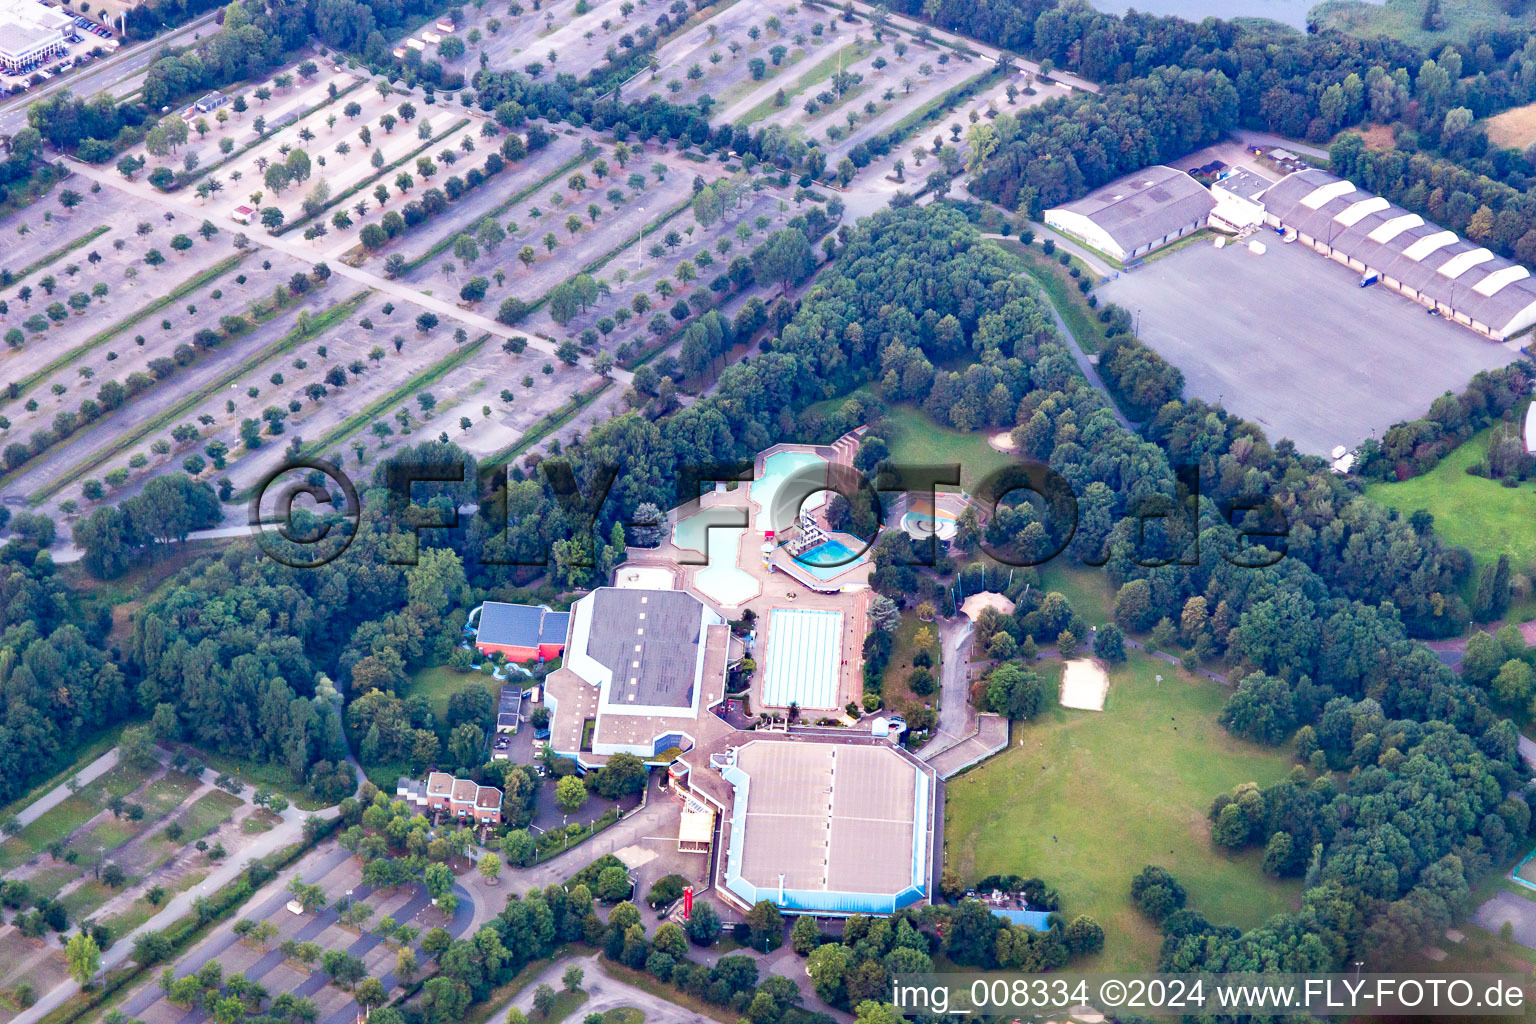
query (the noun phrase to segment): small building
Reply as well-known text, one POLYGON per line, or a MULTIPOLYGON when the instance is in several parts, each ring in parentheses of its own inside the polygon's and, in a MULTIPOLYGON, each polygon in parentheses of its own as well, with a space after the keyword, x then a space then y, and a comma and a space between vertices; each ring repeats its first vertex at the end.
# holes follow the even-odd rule
POLYGON ((521 721, 520 707, 523 694, 521 685, 503 686, 499 694, 496 733, 517 733, 521 721))
POLYGON ((479 608, 475 634, 475 645, 482 654, 500 653, 510 662, 545 661, 561 656, 565 648, 570 617, 568 612, 556 612, 544 605, 526 605, 487 601, 479 608))
POLYGON ((420 53, 426 49, 426 44, 420 40, 414 38, 406 39, 405 46, 420 53))
POLYGON ((199 113, 206 114, 214 111, 229 101, 226 96, 220 92, 214 91, 203 96, 193 105, 193 109, 199 113))
POLYGON ((1239 233, 1261 226, 1264 219, 1264 207, 1260 197, 1274 182, 1247 170, 1240 168, 1229 172, 1212 183, 1210 190, 1216 204, 1210 215, 1212 226, 1239 233))
POLYGON ((1141 256, 1205 226, 1216 203, 1211 193, 1186 173, 1168 166, 1154 165, 1098 188, 1079 200, 1045 211, 1044 223, 1120 261, 1141 256))
POLYGON ((435 27, 439 32, 446 33, 452 33, 456 31, 454 22, 449 19, 445 18, 439 20, 435 23, 435 27))
POLYGON ((230 212, 231 219, 240 224, 245 225, 249 225, 257 212, 252 206, 242 204, 234 207, 230 212))
POLYGON ((420 37, 424 43, 433 44, 441 42, 442 38, 441 34, 428 30, 422 30, 420 37))
POLYGON ((714 811, 702 802, 694 799, 689 799, 686 803, 680 819, 678 842, 678 852, 707 854, 711 850, 716 817, 714 811))

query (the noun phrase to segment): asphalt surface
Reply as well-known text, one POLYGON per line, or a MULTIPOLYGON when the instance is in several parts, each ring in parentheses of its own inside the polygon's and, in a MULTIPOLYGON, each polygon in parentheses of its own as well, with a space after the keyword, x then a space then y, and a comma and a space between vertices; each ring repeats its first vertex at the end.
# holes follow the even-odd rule
POLYGON ((144 73, 166 46, 176 46, 189 44, 200 34, 207 34, 213 27, 217 12, 211 12, 171 32, 146 42, 124 46, 114 54, 94 61, 85 68, 75 70, 0 104, 0 134, 10 135, 27 124, 26 109, 32 103, 62 89, 79 96, 89 97, 105 91, 116 97, 126 96, 140 87, 144 73))
POLYGON ((1490 341, 1465 328, 1425 314, 1422 307, 1382 286, 1360 288, 1357 273, 1297 243, 1284 243, 1272 232, 1258 233, 1268 250, 1259 256, 1239 244, 1220 249, 1198 241, 1095 288, 1101 302, 1115 302, 1140 318, 1139 337, 1184 372, 1186 395, 1217 402, 1263 427, 1271 443, 1289 437, 1305 453, 1327 455, 1337 444, 1351 447, 1401 421, 1417 417, 1445 391, 1461 389, 1478 370, 1501 367, 1522 357, 1516 349, 1490 341))

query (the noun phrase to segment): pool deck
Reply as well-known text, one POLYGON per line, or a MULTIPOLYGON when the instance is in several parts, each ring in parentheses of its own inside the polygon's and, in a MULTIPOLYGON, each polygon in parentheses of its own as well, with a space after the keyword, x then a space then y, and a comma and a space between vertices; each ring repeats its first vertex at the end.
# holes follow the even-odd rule
MULTIPOLYGON (((747 486, 712 491, 670 513, 664 541, 655 548, 630 548, 626 564, 675 570, 682 588, 696 595, 728 619, 738 619, 748 607, 758 615, 754 657, 763 659, 769 649, 769 622, 773 608, 835 610, 843 614, 843 632, 840 641, 837 705, 824 709, 805 709, 832 712, 862 699, 863 640, 868 631, 867 609, 874 595, 867 583, 873 566, 866 560, 830 581, 819 580, 806 571, 807 582, 787 571, 773 570, 778 559, 788 560, 788 555, 778 548, 766 565, 761 549, 765 537, 757 522, 758 509, 747 486), (708 509, 735 509, 745 514, 747 526, 738 546, 735 568, 756 582, 756 594, 736 604, 725 605, 697 584, 697 576, 708 568, 697 550, 679 547, 672 540, 672 526, 708 509), (836 589, 841 592, 824 593, 814 588, 836 589)), ((755 469, 760 474, 766 457, 781 451, 809 452, 846 465, 847 446, 777 445, 758 455, 755 469)), ((753 712, 771 707, 763 704, 764 673, 760 669, 753 681, 751 696, 753 712)), ((863 540, 829 531, 855 552, 865 548, 863 540)))

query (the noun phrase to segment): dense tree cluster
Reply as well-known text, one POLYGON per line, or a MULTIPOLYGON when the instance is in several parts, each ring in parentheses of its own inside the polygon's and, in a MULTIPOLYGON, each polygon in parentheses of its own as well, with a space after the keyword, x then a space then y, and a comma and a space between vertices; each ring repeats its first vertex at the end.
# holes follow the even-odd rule
MULTIPOLYGON (((1428 472, 1444 457, 1478 431, 1507 418, 1529 392, 1536 375, 1536 366, 1525 360, 1499 369, 1479 371, 1459 396, 1448 392, 1434 401, 1424 417, 1390 426, 1379 440, 1370 437, 1357 450, 1353 472, 1368 479, 1407 479, 1428 472)), ((1523 442, 1517 437, 1495 441, 1479 474, 1496 479, 1523 478, 1531 472, 1523 442)))
POLYGON ((95 607, 65 587, 54 575, 52 559, 18 540, 0 548, 0 689, 7 712, 0 724, 0 802, 8 802, 73 759, 78 746, 95 731, 122 718, 129 706, 126 679, 115 658, 104 649, 103 639, 111 626, 110 609, 95 607))

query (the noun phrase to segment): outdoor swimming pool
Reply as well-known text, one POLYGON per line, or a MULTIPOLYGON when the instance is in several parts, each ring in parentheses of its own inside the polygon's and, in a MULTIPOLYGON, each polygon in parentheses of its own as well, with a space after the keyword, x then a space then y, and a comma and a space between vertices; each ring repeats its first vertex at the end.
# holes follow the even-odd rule
POLYGON ((723 525, 741 521, 742 510, 735 508, 716 508, 704 510, 677 522, 673 531, 673 544, 678 547, 705 554, 707 534, 709 565, 695 573, 694 584, 698 589, 720 604, 734 606, 753 598, 760 590, 759 583, 752 575, 737 567, 738 551, 745 527, 723 525))
MULTIPOLYGON (((819 467, 821 473, 814 479, 825 484, 826 460, 812 452, 782 451, 766 457, 764 464, 764 474, 750 484, 750 495, 757 508, 757 529, 781 531, 792 525, 798 514, 799 509, 774 510, 774 501, 782 484, 792 475, 813 467, 819 467)), ((823 492, 810 497, 807 502, 808 507, 816 508, 826 499, 823 492)))
POLYGON ((866 557, 862 555, 856 557, 854 551, 835 538, 826 540, 821 544, 800 554, 795 559, 804 569, 823 581, 829 580, 862 563, 866 557))

